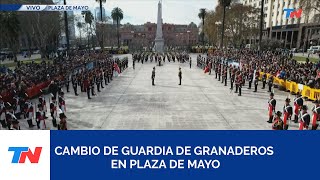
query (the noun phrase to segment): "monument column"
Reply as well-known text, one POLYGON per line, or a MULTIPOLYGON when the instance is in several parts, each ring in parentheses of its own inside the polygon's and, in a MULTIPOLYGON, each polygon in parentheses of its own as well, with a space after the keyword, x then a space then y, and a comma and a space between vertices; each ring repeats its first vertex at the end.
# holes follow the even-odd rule
POLYGON ((155 52, 159 53, 163 53, 164 51, 164 42, 162 30, 162 5, 161 1, 159 1, 158 6, 158 13, 157 24, 157 28, 155 42, 155 52))

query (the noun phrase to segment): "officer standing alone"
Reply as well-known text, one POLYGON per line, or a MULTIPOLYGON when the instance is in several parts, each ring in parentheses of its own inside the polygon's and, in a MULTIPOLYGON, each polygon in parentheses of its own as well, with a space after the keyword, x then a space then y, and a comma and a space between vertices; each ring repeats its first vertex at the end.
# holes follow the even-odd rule
POLYGON ((179 79, 179 85, 181 85, 182 75, 181 67, 179 67, 179 71, 178 75, 179 79))
POLYGON ((155 86, 154 82, 155 76, 155 67, 153 67, 152 76, 151 75, 152 82, 152 86, 155 86))

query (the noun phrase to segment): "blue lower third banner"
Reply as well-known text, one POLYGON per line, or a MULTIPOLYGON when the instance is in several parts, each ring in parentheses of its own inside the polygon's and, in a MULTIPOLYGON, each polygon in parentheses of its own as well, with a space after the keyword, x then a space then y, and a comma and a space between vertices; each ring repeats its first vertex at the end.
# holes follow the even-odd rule
POLYGON ((0 147, 0 165, 1 179, 8 179, 12 180, 25 178, 47 180, 67 180, 110 179, 137 179, 141 180, 160 179, 168 180, 173 179, 259 179, 318 179, 320 143, 320 133, 316 131, 231 131, 36 131, 0 131, 2 139, 0 147), (3 141, 9 137, 11 141, 3 141))

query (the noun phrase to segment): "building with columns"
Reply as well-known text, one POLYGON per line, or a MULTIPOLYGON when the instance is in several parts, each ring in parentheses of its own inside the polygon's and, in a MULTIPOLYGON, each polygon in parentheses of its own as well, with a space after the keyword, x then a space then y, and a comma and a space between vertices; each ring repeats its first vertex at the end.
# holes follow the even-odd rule
MULTIPOLYGON (((300 18, 295 17, 291 18, 292 17, 287 18, 287 9, 292 9, 299 10, 300 8, 299 0, 265 0, 264 5, 264 29, 263 34, 264 38, 276 39, 282 41, 283 48, 299 48, 306 49, 311 45, 320 44, 320 12, 313 10, 304 10, 302 7, 302 13, 300 18)), ((248 5, 261 9, 261 0, 240 0, 241 4, 248 5)))

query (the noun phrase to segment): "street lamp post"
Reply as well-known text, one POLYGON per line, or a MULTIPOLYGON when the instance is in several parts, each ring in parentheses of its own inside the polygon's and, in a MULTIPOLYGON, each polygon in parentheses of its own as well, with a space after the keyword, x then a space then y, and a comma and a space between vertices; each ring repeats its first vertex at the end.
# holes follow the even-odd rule
MULTIPOLYGON (((67 45, 67 50, 68 52, 70 48, 69 45, 70 47, 69 40, 69 33, 68 22, 67 11, 64 11, 64 19, 65 27, 66 39, 67 43, 66 41, 67 45)), ((66 0, 64 0, 64 5, 66 5, 66 0)))
POLYGON ((222 27, 221 34, 222 38, 221 36, 221 41, 220 48, 223 49, 224 37, 224 29, 225 21, 226 7, 228 6, 224 5, 223 8, 223 18, 222 27))
POLYGON ((259 50, 261 54, 262 48, 262 40, 263 32, 264 16, 264 2, 266 1, 262 0, 261 1, 261 6, 260 21, 260 29, 259 44, 259 50))

